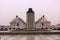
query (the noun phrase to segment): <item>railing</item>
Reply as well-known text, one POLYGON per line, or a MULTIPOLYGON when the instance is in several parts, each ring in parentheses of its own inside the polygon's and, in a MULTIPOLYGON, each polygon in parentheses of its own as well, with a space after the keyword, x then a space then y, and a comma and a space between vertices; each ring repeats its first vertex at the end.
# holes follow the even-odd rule
POLYGON ((30 28, 32 29, 22 28, 23 29, 19 28, 0 28, 0 31, 6 31, 11 30, 20 31, 21 30, 25 31, 28 30, 26 31, 31 30, 29 31, 37 30, 35 31, 41 30, 45 30, 43 31, 47 30, 45 31, 50 30, 60 30, 60 28, 30 28))
POLYGON ((0 31, 0 35, 33 35, 31 34, 35 35, 38 34, 36 35, 40 34, 38 35, 42 34, 46 34, 44 35, 49 34, 60 34, 60 30, 53 29, 43 28, 39 29, 41 28, 33 28, 29 29, 25 28, 22 29, 18 28, 17 29, 13 28, 15 30, 11 30, 11 28, 8 30, 6 27, 5 29, 1 29, 0 31))

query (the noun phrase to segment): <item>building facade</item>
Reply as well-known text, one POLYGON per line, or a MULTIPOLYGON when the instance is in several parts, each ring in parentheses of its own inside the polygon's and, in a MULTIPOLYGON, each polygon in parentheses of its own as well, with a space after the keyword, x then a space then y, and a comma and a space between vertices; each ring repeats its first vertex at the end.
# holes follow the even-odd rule
MULTIPOLYGON (((43 15, 39 20, 38 19, 36 23, 34 17, 35 19, 34 14, 35 16, 34 12, 35 13, 32 9, 33 8, 29 8, 27 12, 26 11, 27 17, 27 22, 25 22, 18 16, 17 16, 11 21, 9 26, 4 26, 0 25, 0 29, 1 31, 0 32, 5 32, 6 31, 10 32, 11 30, 24 29, 35 29, 33 28, 37 29, 40 28, 38 29, 43 28, 47 28, 45 29, 49 28, 48 29, 56 26, 52 26, 50 21, 45 18, 45 15, 43 15)), ((0 35, 0 40, 60 40, 60 34, 56 34, 58 35, 0 35)), ((21 32, 19 31, 17 31, 17 32, 21 32)), ((13 30, 12 32, 14 32, 13 30)), ((30 32, 30 31, 29 30, 29 32, 30 32)), ((32 32, 33 32, 33 31, 32 30, 32 32)), ((16 31, 15 31, 15 32, 16 32, 16 31)))
POLYGON ((0 29, 13 30, 20 29, 27 28, 31 29, 29 28, 47 28, 45 29, 50 28, 51 29, 55 27, 56 29, 56 27, 51 25, 51 22, 44 16, 46 15, 42 15, 42 17, 40 17, 40 19, 35 22, 35 13, 32 8, 29 8, 27 12, 26 13, 27 17, 27 21, 25 23, 19 16, 15 15, 17 16, 11 21, 9 26, 4 26, 4 27, 0 25, 0 29))

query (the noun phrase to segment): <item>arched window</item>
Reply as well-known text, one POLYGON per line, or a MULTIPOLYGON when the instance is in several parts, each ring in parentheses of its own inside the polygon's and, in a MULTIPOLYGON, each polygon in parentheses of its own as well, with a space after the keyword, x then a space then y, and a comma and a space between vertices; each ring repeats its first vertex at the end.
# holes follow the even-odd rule
POLYGON ((44 29, 49 29, 47 27, 44 29))
POLYGON ((44 23, 42 23, 42 26, 44 26, 44 23))
POLYGON ((12 29, 15 30, 15 28, 12 29))
POLYGON ((1 28, 1 32, 2 31, 5 29, 1 28))
POLYGON ((4 30, 8 30, 6 27, 4 30))
POLYGON ((20 30, 20 28, 15 29, 18 30, 20 30))
POLYGON ((19 23, 17 23, 17 26, 19 26, 19 23))
POLYGON ((11 30, 13 28, 8 28, 11 30))

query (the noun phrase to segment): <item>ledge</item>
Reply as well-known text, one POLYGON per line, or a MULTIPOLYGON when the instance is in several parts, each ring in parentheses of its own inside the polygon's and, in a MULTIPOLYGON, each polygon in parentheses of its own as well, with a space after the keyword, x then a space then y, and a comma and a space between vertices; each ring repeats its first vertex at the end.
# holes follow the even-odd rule
POLYGON ((50 31, 0 31, 0 35, 46 35, 49 34, 47 35, 54 34, 60 34, 60 30, 52 30, 50 31))

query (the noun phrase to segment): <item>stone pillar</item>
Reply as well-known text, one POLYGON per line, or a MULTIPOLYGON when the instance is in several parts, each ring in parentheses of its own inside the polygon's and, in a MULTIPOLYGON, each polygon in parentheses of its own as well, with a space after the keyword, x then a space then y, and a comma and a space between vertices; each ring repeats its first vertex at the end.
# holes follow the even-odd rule
POLYGON ((34 18, 34 10, 33 12, 32 8, 29 8, 27 12, 27 28, 29 28, 29 29, 34 27, 34 21, 35 23, 34 18))
MULTIPOLYGON (((34 21, 35 23, 34 18, 34 11, 31 9, 33 8, 29 8, 27 12, 27 28, 29 29, 34 28, 34 21)), ((35 40, 35 39, 34 35, 28 35, 27 40, 35 40)))

